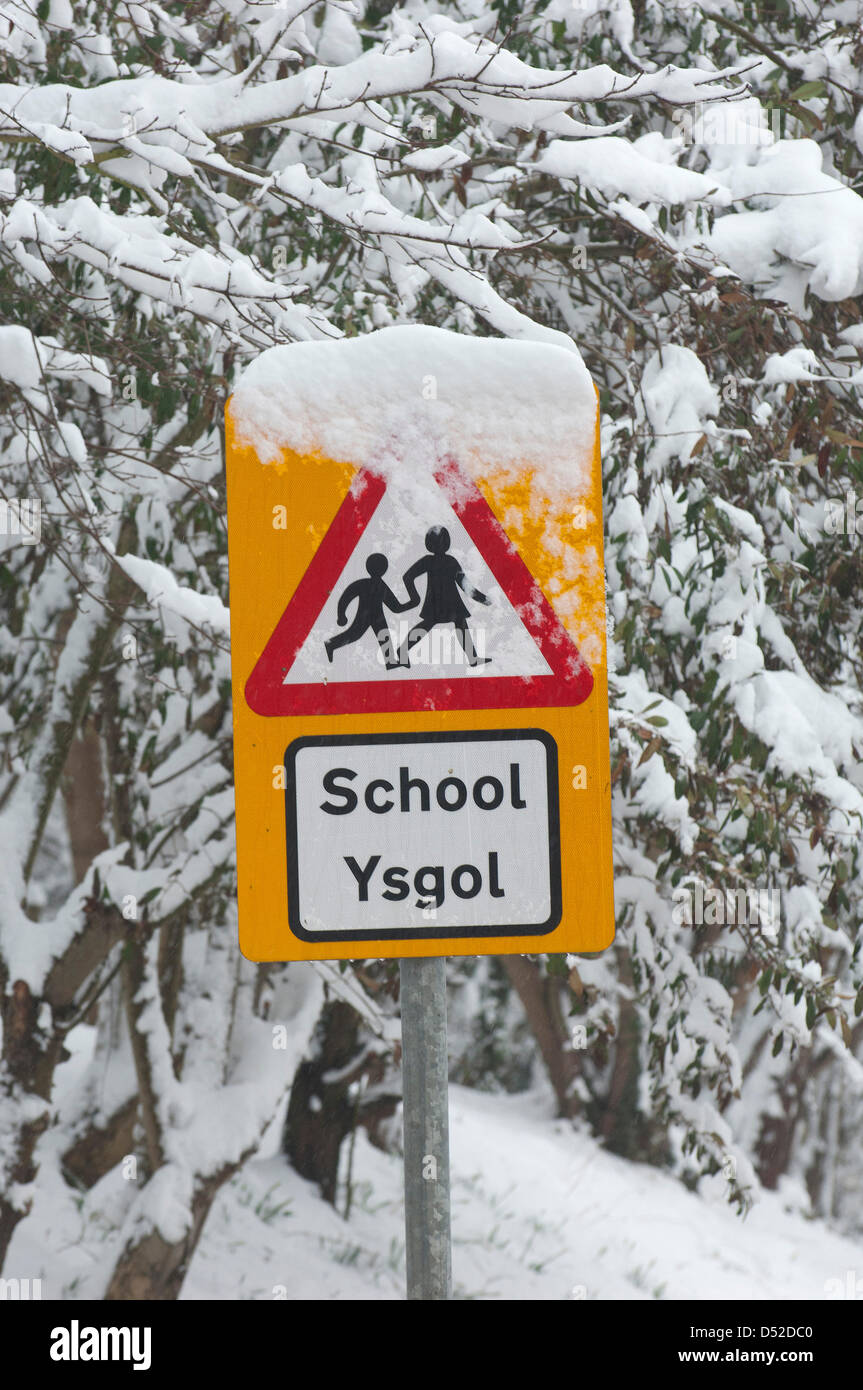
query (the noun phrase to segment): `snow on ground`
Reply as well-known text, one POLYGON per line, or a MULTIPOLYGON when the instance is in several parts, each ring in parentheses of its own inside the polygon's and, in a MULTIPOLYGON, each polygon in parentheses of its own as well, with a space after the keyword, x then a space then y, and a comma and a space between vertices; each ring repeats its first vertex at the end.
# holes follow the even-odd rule
MULTIPOLYGON (((547 1091, 511 1096, 489 1095, 453 1085, 451 1095, 453 1271, 455 1298, 497 1301, 572 1300, 822 1300, 850 1289, 863 1273, 863 1238, 847 1239, 799 1213, 799 1194, 764 1193, 744 1220, 724 1201, 722 1177, 709 1180, 706 1196, 690 1192, 668 1173, 613 1156, 554 1116, 547 1091)), ((300 1178, 276 1152, 282 1116, 276 1116, 267 1137, 268 1154, 252 1162, 218 1194, 182 1290, 183 1300, 227 1301, 240 1300, 399 1300, 404 1298, 404 1249, 401 1157, 374 1149, 360 1130, 354 1147, 352 1211, 345 1221, 343 1184, 337 1211, 320 1199, 315 1185, 300 1178)), ((34 1211, 16 1230, 4 1275, 42 1279, 44 1299, 98 1298, 118 1252, 116 1232, 131 1194, 118 1166, 93 1192, 72 1202, 49 1162, 37 1181, 34 1211)))
MULTIPOLYGON (((500 1300, 757 1299, 821 1300, 828 1280, 846 1281, 847 1270, 863 1271, 863 1239, 853 1242, 787 1209, 780 1195, 767 1193, 743 1221, 715 1190, 706 1198, 688 1191, 667 1173, 612 1156, 562 1122, 554 1121, 545 1095, 493 1096, 451 1087, 454 1295, 460 1299, 500 1300)), ((360 1133, 355 1146, 353 1207, 349 1221, 320 1200, 315 1189, 273 1156, 250 1164, 216 1201, 183 1289, 183 1299, 396 1300, 404 1296, 403 1212, 400 1157, 375 1150, 360 1133)))

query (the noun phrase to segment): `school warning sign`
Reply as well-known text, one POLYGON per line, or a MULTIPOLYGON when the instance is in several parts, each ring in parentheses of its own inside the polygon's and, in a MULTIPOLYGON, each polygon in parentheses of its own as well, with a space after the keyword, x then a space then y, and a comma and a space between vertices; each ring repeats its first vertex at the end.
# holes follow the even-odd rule
MULTIPOLYGON (((369 336, 398 348, 391 370, 401 374, 399 428, 392 427, 392 375, 378 374, 362 343, 299 344, 271 351, 250 395, 240 388, 227 409, 229 541, 240 931, 243 952, 254 961, 604 949, 613 938, 613 918, 601 508, 595 391, 576 371, 578 360, 557 349, 541 357, 545 382, 550 365, 559 371, 564 415, 557 423, 573 467, 546 471, 540 419, 534 453, 521 444, 517 466, 504 458, 507 440, 486 425, 479 460, 450 421, 445 439, 413 390, 411 352, 421 337, 423 367, 436 366, 443 381, 453 351, 464 365, 452 378, 452 396, 491 422, 505 402, 511 421, 524 370, 511 382, 488 371, 488 345, 437 330, 403 329, 369 336), (482 396, 469 372, 476 349, 484 356, 482 396), (337 440, 331 430, 339 411, 348 424, 337 440), (314 427, 315 398, 321 401, 320 437, 314 427)), ((507 368, 518 344, 490 344, 507 368)), ((531 352, 514 356, 522 369, 537 366, 531 352)))

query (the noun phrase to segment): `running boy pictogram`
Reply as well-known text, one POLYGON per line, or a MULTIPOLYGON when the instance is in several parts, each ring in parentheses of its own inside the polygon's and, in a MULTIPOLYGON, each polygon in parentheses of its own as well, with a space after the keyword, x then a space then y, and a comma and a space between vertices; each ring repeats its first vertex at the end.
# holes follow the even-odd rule
POLYGON ((395 596, 383 577, 388 567, 388 560, 382 553, 374 553, 366 560, 366 568, 369 578, 357 580, 347 586, 339 598, 337 617, 339 626, 346 624, 348 607, 356 598, 357 606, 353 620, 347 631, 326 640, 324 644, 328 660, 332 663, 334 650, 358 641, 367 631, 372 631, 378 640, 387 670, 398 669, 400 664, 393 651, 393 645, 384 611, 385 606, 394 612, 402 612, 414 606, 418 599, 402 603, 395 596))

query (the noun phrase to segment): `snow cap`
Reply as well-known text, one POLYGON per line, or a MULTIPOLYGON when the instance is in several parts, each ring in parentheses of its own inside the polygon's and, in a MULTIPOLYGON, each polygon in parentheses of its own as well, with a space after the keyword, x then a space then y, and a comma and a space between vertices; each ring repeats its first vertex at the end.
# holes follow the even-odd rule
POLYGON ((283 461, 285 450, 296 455, 318 455, 371 468, 384 475, 427 472, 452 457, 474 478, 496 471, 537 473, 548 493, 577 496, 589 490, 598 404, 591 378, 577 349, 541 342, 472 337, 429 326, 388 327, 361 337, 295 343, 266 350, 243 373, 232 397, 230 408, 239 442, 251 445, 264 463, 283 461))

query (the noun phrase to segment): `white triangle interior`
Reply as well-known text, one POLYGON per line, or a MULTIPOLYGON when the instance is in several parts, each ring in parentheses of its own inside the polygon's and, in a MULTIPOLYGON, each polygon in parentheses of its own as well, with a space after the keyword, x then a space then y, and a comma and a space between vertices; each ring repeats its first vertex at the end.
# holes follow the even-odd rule
POLYGON ((551 668, 515 608, 501 588, 440 487, 432 480, 401 485, 391 481, 341 575, 335 577, 332 591, 284 679, 284 685, 447 678, 528 677, 551 674, 551 668), (355 581, 369 581, 366 561, 375 553, 388 559, 383 580, 399 602, 408 600, 402 575, 418 560, 430 558, 425 542, 426 533, 435 526, 445 527, 451 539, 448 554, 459 562, 468 585, 491 600, 485 606, 460 587, 456 591, 470 614, 466 620, 476 657, 487 659, 471 666, 452 621, 436 625, 406 654, 406 635, 418 623, 428 581, 423 574, 416 580, 420 603, 402 613, 384 610, 388 627, 390 659, 401 650, 403 660, 411 663, 388 671, 386 655, 372 629, 367 629, 349 644, 334 650, 330 663, 324 642, 350 630, 357 613, 359 600, 355 597, 348 607, 346 625, 338 625, 338 601, 345 588, 355 581))

